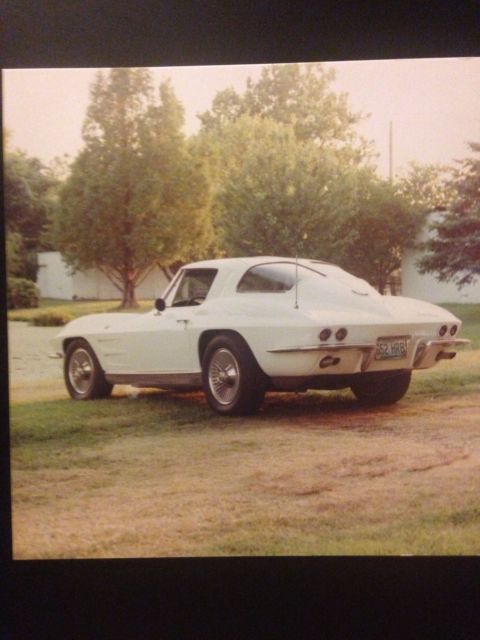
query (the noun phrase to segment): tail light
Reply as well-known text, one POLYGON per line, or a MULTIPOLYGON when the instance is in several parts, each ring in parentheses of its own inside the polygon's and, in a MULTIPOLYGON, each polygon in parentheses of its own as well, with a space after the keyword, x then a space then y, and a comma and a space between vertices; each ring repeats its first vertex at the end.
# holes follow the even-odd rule
POLYGON ((458 327, 457 325, 453 325, 450 329, 450 335, 454 336, 457 332, 458 331, 458 327))
POLYGON ((347 329, 345 328, 341 328, 336 331, 335 336, 338 341, 340 341, 344 340, 348 333, 347 329))
POLYGON ((439 331, 439 335, 442 337, 446 334, 448 329, 447 325, 442 325, 439 331))
POLYGON ((325 328, 319 333, 319 337, 321 341, 325 341, 329 339, 331 335, 331 329, 327 328, 325 328))

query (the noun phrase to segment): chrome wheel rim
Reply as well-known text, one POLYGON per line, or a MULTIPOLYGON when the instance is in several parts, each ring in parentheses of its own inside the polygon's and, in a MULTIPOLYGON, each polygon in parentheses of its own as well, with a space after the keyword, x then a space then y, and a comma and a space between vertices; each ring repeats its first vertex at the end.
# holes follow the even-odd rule
POLYGON ((84 349, 80 348, 73 353, 70 359, 68 367, 68 378, 75 392, 81 395, 85 395, 88 391, 92 383, 94 365, 90 354, 84 349))
POLYGON ((209 363, 208 376, 209 386, 212 394, 215 400, 222 405, 228 405, 232 403, 237 395, 240 385, 240 368, 237 360, 231 351, 225 348, 219 348, 213 355, 209 363))

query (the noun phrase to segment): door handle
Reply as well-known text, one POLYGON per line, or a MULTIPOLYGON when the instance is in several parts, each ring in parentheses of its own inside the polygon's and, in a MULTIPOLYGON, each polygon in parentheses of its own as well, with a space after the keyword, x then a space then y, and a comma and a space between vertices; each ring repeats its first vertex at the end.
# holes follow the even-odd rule
POLYGON ((189 321, 189 319, 176 319, 177 324, 178 323, 182 323, 182 322, 186 325, 189 321))

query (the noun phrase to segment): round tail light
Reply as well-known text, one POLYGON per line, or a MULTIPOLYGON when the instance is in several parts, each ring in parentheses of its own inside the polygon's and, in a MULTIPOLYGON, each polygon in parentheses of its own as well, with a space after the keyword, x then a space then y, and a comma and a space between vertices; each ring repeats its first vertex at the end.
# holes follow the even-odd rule
POLYGON ((439 331, 439 335, 443 337, 446 334, 448 329, 447 325, 442 325, 439 331))
POLYGON ((348 332, 346 328, 341 328, 336 331, 335 336, 338 341, 344 340, 347 335, 348 332))
POLYGON ((332 332, 331 331, 329 328, 325 328, 320 332, 319 337, 321 341, 325 341, 329 339, 331 335, 332 332))
POLYGON ((458 330, 458 326, 457 325, 453 325, 450 329, 450 335, 452 335, 452 336, 456 334, 458 330))

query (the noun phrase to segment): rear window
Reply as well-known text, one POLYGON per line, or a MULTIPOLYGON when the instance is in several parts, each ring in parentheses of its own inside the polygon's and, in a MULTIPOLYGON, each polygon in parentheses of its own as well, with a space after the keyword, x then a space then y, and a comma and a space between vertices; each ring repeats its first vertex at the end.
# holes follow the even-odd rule
POLYGON ((303 265, 290 262, 281 262, 264 264, 253 267, 246 272, 241 279, 237 287, 237 292, 242 293, 260 292, 279 293, 289 291, 294 287, 296 279, 300 281, 307 279, 322 277, 326 277, 326 275, 317 270, 303 265))
POLYGON ((292 289, 295 283, 295 265, 290 263, 275 263, 271 264, 258 265, 248 270, 241 279, 237 287, 237 291, 241 293, 252 292, 284 292, 292 289))

